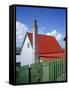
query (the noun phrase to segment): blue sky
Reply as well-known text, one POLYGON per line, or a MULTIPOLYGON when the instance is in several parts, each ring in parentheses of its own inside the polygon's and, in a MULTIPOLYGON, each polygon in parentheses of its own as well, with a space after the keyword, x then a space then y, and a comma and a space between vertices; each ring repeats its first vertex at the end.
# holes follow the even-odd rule
MULTIPOLYGON (((35 18, 37 20, 38 28, 38 32, 43 34, 52 35, 53 35, 57 38, 55 39, 60 38, 62 39, 65 35, 66 29, 66 10, 65 9, 61 9, 47 8, 39 8, 25 7, 16 7, 16 22, 20 23, 16 25, 19 25, 20 24, 24 30, 25 31, 22 30, 21 32, 29 31, 32 32, 32 25, 35 18)), ((22 43, 24 37, 23 37, 21 36, 22 41, 19 41, 19 39, 17 39, 17 44, 16 42, 17 46, 19 46, 20 47, 22 43)), ((62 47, 64 47, 64 45, 62 41, 60 40, 58 40, 62 47)), ((19 30, 20 29, 16 30, 19 31, 19 30)), ((22 35, 24 36, 26 34, 22 35)), ((20 28, 21 30, 21 27, 20 28)), ((18 38, 18 35, 17 36, 18 38)))

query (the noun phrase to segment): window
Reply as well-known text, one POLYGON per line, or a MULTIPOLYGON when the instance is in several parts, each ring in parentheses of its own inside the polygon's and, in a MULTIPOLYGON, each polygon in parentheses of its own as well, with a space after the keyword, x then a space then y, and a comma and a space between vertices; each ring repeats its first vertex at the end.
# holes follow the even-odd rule
POLYGON ((29 43, 27 43, 27 48, 29 48, 29 43))

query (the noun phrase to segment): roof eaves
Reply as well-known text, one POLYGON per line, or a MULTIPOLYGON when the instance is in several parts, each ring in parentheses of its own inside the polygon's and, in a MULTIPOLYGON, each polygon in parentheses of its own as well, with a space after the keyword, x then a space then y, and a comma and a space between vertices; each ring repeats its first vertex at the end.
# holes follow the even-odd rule
POLYGON ((23 41, 21 48, 21 52, 23 47, 23 46, 28 33, 27 31, 23 41))

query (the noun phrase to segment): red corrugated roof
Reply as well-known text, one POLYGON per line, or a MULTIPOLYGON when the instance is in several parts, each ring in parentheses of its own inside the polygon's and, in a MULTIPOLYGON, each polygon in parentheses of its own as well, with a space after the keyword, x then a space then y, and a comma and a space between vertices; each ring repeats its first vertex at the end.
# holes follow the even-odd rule
POLYGON ((62 58, 66 56, 65 53, 66 52, 61 52, 63 53, 56 53, 44 54, 40 54, 40 57, 44 57, 51 58, 62 58))
MULTIPOLYGON (((56 37, 46 35, 38 34, 37 38, 38 38, 37 42, 38 48, 38 52, 41 53, 50 53, 63 52, 63 50, 60 46, 56 39, 54 38, 56 37)), ((29 39, 30 37, 31 43, 33 40, 33 36, 32 38, 33 34, 32 33, 28 33, 29 39)))
MULTIPOLYGON (((54 58, 61 57, 65 57, 65 55, 64 51, 60 46, 56 39, 54 38, 56 37, 46 35, 38 34, 37 38, 38 38, 37 42, 38 48, 38 55, 43 58, 48 58, 46 59, 51 58, 49 59, 54 58)), ((33 41, 33 36, 32 38, 33 34, 32 33, 28 33, 28 35, 32 44, 33 41)))

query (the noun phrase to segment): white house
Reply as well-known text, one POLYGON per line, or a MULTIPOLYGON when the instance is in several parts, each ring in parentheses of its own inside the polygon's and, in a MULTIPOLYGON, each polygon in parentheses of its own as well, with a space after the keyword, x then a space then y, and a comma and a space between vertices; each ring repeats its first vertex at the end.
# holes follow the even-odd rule
POLYGON ((31 63, 32 64, 38 62, 39 62, 39 58, 43 58, 41 59, 46 60, 49 58, 49 59, 57 57, 64 57, 64 51, 60 46, 56 39, 54 38, 56 37, 46 35, 38 34, 38 29, 36 19, 33 24, 33 33, 29 33, 27 32, 26 34, 21 48, 17 48, 16 51, 16 63, 20 63, 22 67, 24 65, 29 65, 29 67, 31 63))
POLYGON ((17 47, 16 52, 16 62, 20 62, 22 67, 22 65, 29 65, 33 63, 35 63, 35 59, 37 59, 37 54, 35 53, 37 49, 37 42, 36 44, 37 40, 37 35, 38 29, 37 31, 37 26, 36 19, 33 24, 33 34, 34 32, 33 37, 33 42, 34 40, 33 44, 33 48, 31 42, 30 41, 28 33, 27 32, 23 42, 22 47, 23 48, 18 49, 17 47))

